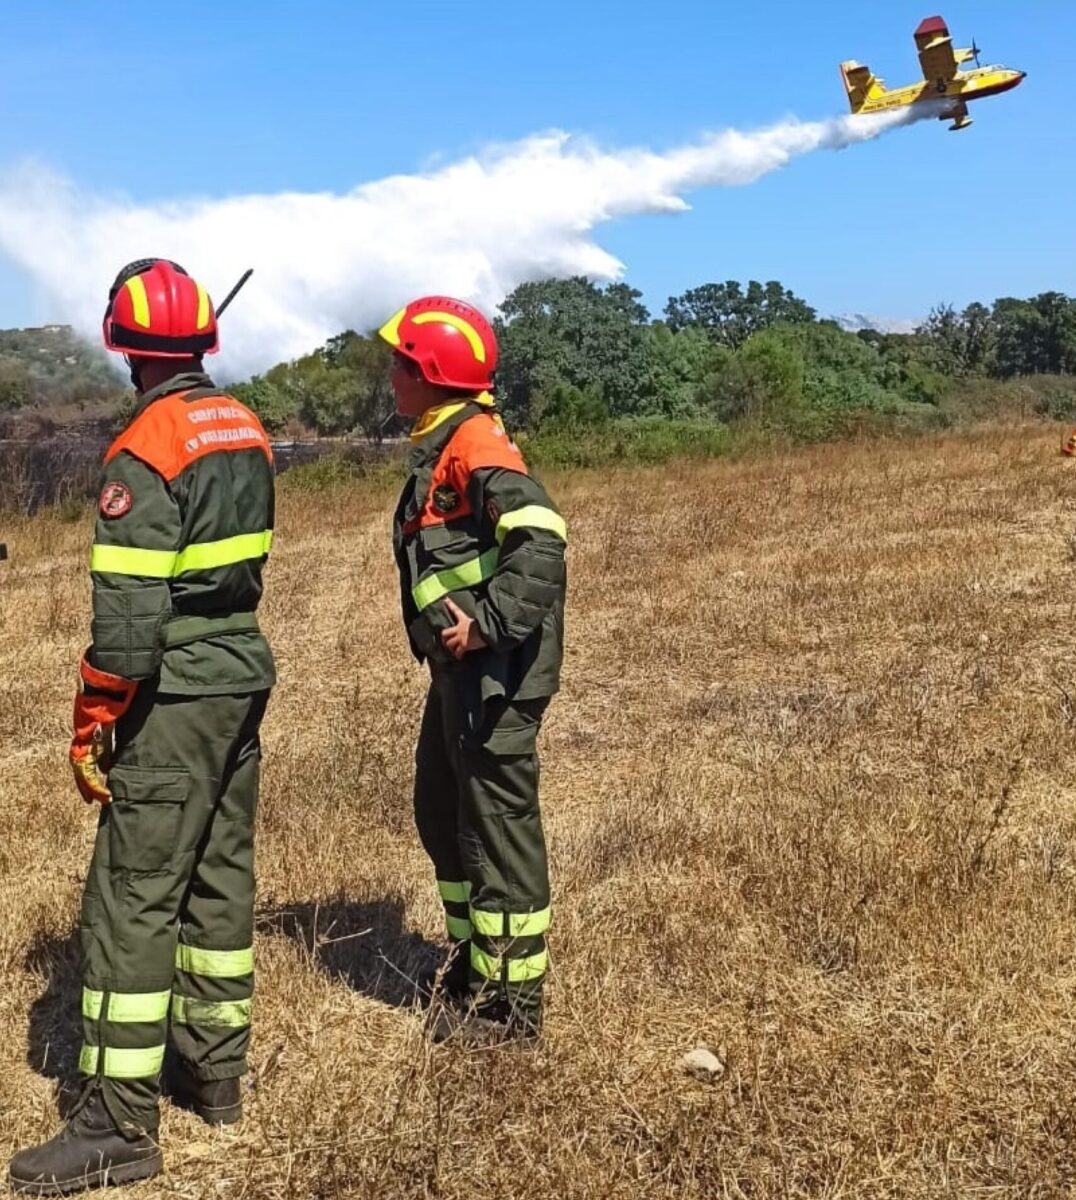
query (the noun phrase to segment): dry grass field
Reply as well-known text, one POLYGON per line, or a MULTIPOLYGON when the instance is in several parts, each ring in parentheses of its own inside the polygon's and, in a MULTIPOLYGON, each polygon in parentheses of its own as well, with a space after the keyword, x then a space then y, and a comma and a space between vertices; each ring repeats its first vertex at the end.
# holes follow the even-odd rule
MULTIPOLYGON (((411 825, 408 782, 424 677, 404 651, 388 544, 390 491, 370 484, 315 497, 284 494, 265 611, 282 675, 268 716, 260 829, 255 1066, 244 1124, 220 1133, 165 1105, 166 1175, 129 1193, 136 1197, 333 1197, 556 1200, 1066 1196, 1076 1184, 1076 850, 1073 472, 1042 427, 803 451, 754 461, 550 478, 572 530, 566 680, 543 734, 545 812, 555 881, 548 1038, 538 1051, 429 1049, 409 981, 434 954, 442 926, 432 880, 411 825), (699 1044, 717 1051, 726 1070, 708 1083, 686 1074, 680 1059, 699 1044)), ((69 783, 64 751, 75 665, 88 633, 87 524, 42 517, 3 524, 13 557, 0 572, 0 1153, 48 1135, 72 1077, 78 1037, 75 913, 95 820, 69 783)))

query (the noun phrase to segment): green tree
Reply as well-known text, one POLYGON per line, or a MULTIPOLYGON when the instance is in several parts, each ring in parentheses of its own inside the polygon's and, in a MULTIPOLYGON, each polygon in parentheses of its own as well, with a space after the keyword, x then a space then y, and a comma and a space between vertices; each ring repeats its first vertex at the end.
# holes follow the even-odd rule
POLYGON ((280 433, 289 422, 298 415, 295 398, 283 388, 266 378, 256 375, 246 382, 235 385, 230 389, 234 397, 254 411, 270 433, 280 433))
POLYGON ((808 408, 822 412, 854 410, 882 411, 900 404, 903 398, 893 389, 899 378, 874 345, 842 329, 833 322, 826 321, 775 328, 772 333, 798 349, 804 361, 804 402, 808 408))
POLYGON ((868 338, 863 330, 856 334, 878 354, 878 364, 872 367, 872 374, 884 389, 910 402, 937 405, 953 385, 951 379, 936 369, 933 349, 922 334, 876 334, 868 338))
POLYGON ((733 348, 739 347, 753 334, 777 324, 811 323, 816 317, 816 311, 775 280, 764 284, 751 280, 744 291, 739 282, 731 280, 721 284, 710 283, 689 290, 679 296, 670 298, 665 309, 666 321, 674 332, 689 327, 701 328, 716 343, 733 348))
POLYGON ((1036 373, 1039 359, 1039 318, 1030 302, 1013 298, 1002 298, 995 301, 994 314, 997 327, 997 372, 1002 378, 1036 373))
POLYGON ((964 332, 964 366, 966 374, 991 374, 996 364, 997 330, 993 312, 989 306, 974 301, 965 308, 962 317, 964 332))
POLYGON ((27 406, 32 402, 34 393, 32 381, 29 371, 21 362, 9 357, 0 357, 0 411, 10 411, 27 406))
POLYGON ((919 328, 918 332, 929 352, 934 368, 945 375, 958 376, 965 373, 965 332, 962 316, 950 303, 943 303, 932 308, 925 323, 919 328))
POLYGON ((290 363, 279 381, 300 419, 310 427, 325 435, 339 435, 350 431, 354 426, 354 397, 355 385, 348 371, 330 369, 322 351, 318 351, 290 363))
POLYGON ((997 300, 994 307, 994 319, 996 327, 996 372, 1003 377, 1044 373, 1065 374, 1076 372, 1076 301, 1061 293, 1048 291, 1028 300, 1005 298, 997 300))
POLYGON ((326 345, 324 352, 326 362, 331 370, 348 372, 355 391, 352 424, 372 437, 378 436, 395 409, 390 381, 392 350, 379 338, 366 337, 349 330, 331 339, 326 345))
POLYGON ((576 278, 525 283, 507 297, 495 325, 501 349, 501 360, 497 378, 498 396, 510 422, 530 426, 541 419, 541 407, 562 383, 601 397, 614 416, 644 412, 654 393, 652 374, 644 336, 649 314, 639 301, 640 294, 623 283, 600 288, 581 276, 576 278))
POLYGON ((558 383, 542 406, 541 418, 536 427, 544 431, 555 429, 576 432, 603 426, 609 422, 609 409, 603 397, 592 392, 585 391, 566 383, 558 383))
POLYGON ((932 309, 927 320, 916 332, 923 350, 924 363, 933 370, 949 376, 961 376, 987 373, 994 366, 997 340, 996 321, 990 308, 980 303, 971 303, 960 313, 950 304, 939 305, 932 309))
POLYGON ((700 392, 705 390, 707 381, 719 373, 728 361, 729 351, 715 345, 701 329, 689 326, 674 332, 665 322, 656 322, 645 329, 645 346, 651 365, 653 385, 653 400, 648 406, 651 411, 673 418, 684 418, 696 415, 700 407, 700 392))
POLYGON ((295 416, 322 435, 338 435, 361 429, 369 436, 379 436, 383 425, 393 410, 390 384, 391 352, 384 344, 351 331, 346 331, 331 339, 324 347, 293 362, 280 364, 240 388, 238 393, 274 428, 278 429, 295 416))
POLYGON ((712 376, 703 394, 715 416, 724 421, 742 420, 768 424, 778 424, 792 415, 802 405, 805 374, 804 360, 801 351, 775 329, 761 331, 748 339, 738 351, 729 357, 723 367, 712 376))

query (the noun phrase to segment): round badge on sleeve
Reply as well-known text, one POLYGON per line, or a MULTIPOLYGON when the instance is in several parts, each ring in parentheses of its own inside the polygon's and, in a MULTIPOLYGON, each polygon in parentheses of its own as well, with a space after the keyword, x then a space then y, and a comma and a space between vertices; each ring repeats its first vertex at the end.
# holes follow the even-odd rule
POLYGON ((446 515, 455 511, 461 505, 461 496, 450 484, 442 484, 435 488, 433 494, 433 506, 440 513, 446 515))
POLYGON ((100 496, 99 508, 102 516, 109 519, 113 519, 121 517, 131 510, 133 498, 129 488, 125 484, 117 482, 110 482, 105 485, 100 496))

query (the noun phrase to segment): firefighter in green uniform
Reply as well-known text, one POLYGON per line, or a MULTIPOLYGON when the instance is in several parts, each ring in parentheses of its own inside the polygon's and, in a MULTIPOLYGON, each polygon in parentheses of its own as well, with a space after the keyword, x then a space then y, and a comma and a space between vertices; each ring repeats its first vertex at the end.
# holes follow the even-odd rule
POLYGON ((105 345, 126 355, 139 400, 133 419, 106 454, 92 556, 92 643, 81 664, 70 757, 80 793, 102 808, 81 911, 84 1043, 79 1062, 85 1086, 67 1125, 53 1139, 13 1157, 9 1176, 16 1191, 42 1196, 147 1178, 162 1168, 157 1136, 159 1081, 167 1045, 172 1096, 211 1123, 230 1123, 241 1116, 240 1076, 246 1071, 253 978, 253 829, 259 777, 259 729, 274 676, 273 659, 255 616, 273 524, 273 481, 269 441, 257 418, 202 373, 202 355, 217 350, 217 319, 206 291, 173 262, 151 259, 130 264, 114 282, 104 321, 105 345))
POLYGON ((413 419, 414 462, 395 515, 394 544, 401 579, 403 615, 414 654, 430 664, 432 678, 417 749, 414 800, 418 833, 434 867, 453 948, 441 984, 450 1001, 434 1023, 433 1038, 478 1043, 536 1035, 540 1030, 550 899, 546 852, 539 809, 536 740, 549 697, 558 689, 563 637, 566 524, 504 430, 490 393, 498 355, 494 332, 485 317, 471 306, 445 297, 427 297, 402 308, 379 332, 395 352, 392 382, 399 414, 413 419))

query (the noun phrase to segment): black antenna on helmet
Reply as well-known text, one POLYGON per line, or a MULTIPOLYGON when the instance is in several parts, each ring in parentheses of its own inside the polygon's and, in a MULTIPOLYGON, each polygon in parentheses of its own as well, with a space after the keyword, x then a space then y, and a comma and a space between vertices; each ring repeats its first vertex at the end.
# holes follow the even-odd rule
POLYGON ((219 317, 230 304, 249 279, 253 273, 253 268, 248 268, 242 275, 226 296, 222 302, 216 309, 216 316, 219 317))

